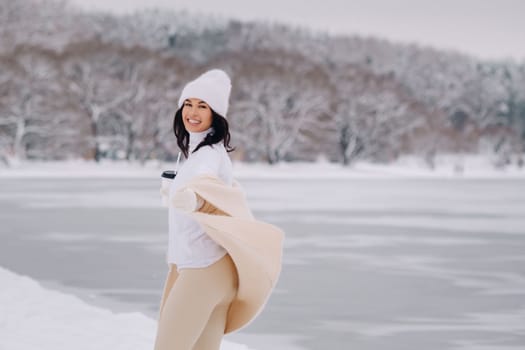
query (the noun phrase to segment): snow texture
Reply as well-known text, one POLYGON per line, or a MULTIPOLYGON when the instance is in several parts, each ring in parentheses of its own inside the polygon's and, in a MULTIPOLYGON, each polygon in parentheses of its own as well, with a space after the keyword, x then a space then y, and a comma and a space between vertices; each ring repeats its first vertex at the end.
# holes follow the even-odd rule
MULTIPOLYGON (((72 349, 81 350, 106 349, 119 350, 144 350, 153 348, 156 326, 156 322, 139 312, 115 313, 105 309, 89 305, 77 297, 56 291, 43 288, 39 283, 25 276, 18 275, 0 266, 0 350, 24 350, 39 349, 68 350, 72 349)), ((250 350, 246 346, 226 341, 222 341, 221 350, 250 350)))

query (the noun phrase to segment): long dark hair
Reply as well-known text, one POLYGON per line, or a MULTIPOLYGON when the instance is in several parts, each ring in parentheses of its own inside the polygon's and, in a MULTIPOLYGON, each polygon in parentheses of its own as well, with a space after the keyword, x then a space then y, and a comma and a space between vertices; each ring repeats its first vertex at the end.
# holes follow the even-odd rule
MULTIPOLYGON (((210 108, 212 113, 212 125, 213 131, 207 134, 203 141, 201 141, 192 153, 197 151, 198 149, 207 145, 212 145, 222 141, 228 153, 235 150, 235 147, 230 147, 230 140, 231 138, 229 130, 229 126, 227 120, 210 108)), ((186 158, 188 158, 189 144, 189 134, 184 125, 182 117, 182 113, 183 105, 175 113, 173 124, 173 130, 177 139, 177 143, 186 158)))

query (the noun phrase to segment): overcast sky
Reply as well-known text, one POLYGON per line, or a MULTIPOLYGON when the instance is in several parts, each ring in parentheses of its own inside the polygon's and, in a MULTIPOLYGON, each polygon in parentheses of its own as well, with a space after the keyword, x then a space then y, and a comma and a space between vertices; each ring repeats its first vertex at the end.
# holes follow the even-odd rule
POLYGON ((525 60, 525 0, 321 0, 268 0, 260 1, 238 0, 69 0, 86 9, 109 10, 116 13, 126 13, 148 7, 153 7, 190 10, 195 13, 215 14, 243 20, 255 19, 275 21, 304 26, 336 33, 372 35, 403 42, 414 42, 439 48, 454 49, 482 58, 495 59, 511 58, 520 61, 525 60))

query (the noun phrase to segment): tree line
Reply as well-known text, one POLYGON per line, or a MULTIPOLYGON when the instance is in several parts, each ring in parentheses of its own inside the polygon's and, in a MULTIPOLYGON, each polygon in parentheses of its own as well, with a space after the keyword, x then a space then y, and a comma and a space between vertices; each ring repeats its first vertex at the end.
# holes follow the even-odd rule
POLYGON ((10 159, 124 159, 144 162, 152 159, 173 160, 178 150, 171 127, 182 85, 210 67, 224 68, 231 76, 233 85, 228 118, 236 151, 231 156, 242 161, 312 161, 321 156, 347 165, 360 158, 386 162, 406 154, 419 155, 432 167, 438 153, 482 153, 496 155, 500 166, 521 158, 525 150, 525 64, 511 61, 488 62, 457 53, 354 36, 333 36, 300 28, 255 22, 241 22, 178 12, 146 11, 125 16, 82 12, 63 1, 0 0, 1 31, 0 54, 0 157, 7 165, 10 159))

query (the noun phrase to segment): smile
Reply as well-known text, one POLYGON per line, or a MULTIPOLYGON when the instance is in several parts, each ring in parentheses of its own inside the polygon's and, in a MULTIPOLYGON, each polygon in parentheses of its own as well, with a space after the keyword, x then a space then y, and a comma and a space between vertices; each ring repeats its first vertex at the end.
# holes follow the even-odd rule
POLYGON ((189 123, 194 124, 200 124, 201 122, 197 120, 191 119, 187 119, 189 123))

